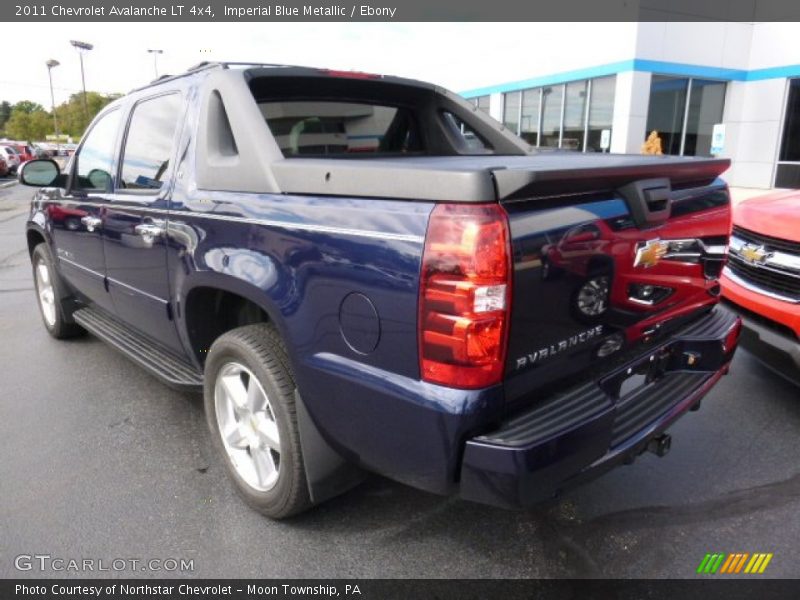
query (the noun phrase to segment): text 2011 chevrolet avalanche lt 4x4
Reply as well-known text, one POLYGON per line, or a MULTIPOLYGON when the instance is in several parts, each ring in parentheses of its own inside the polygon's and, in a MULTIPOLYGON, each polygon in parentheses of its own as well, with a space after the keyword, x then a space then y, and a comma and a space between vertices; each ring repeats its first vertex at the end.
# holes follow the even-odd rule
POLYGON ((729 194, 719 176, 729 164, 723 160, 536 151, 459 97, 427 83, 359 73, 264 65, 205 64, 135 91, 104 109, 92 123, 64 174, 47 159, 26 163, 19 179, 40 188, 33 201, 27 233, 40 309, 47 330, 58 339, 89 330, 171 385, 202 390, 213 440, 238 490, 253 507, 272 517, 284 517, 341 492, 372 471, 425 490, 503 506, 527 506, 649 449, 662 454, 670 447, 666 427, 698 403, 728 368, 738 340, 739 318, 716 306, 730 223, 729 194))

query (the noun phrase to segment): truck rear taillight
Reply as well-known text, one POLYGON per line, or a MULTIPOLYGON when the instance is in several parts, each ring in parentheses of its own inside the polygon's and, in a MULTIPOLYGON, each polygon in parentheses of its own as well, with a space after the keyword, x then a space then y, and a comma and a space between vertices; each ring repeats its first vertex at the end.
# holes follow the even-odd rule
POLYGON ((498 204, 469 205, 459 204, 439 204, 432 212, 428 226, 423 256, 419 306, 419 348, 422 380, 457 388, 478 388, 501 382, 505 359, 511 291, 510 239, 506 214, 498 204))

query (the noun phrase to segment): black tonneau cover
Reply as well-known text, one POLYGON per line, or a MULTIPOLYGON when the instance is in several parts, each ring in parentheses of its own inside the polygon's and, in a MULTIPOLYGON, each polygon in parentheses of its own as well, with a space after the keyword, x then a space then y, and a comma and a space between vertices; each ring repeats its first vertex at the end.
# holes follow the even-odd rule
POLYGON ((552 151, 543 151, 524 156, 409 156, 376 159, 366 158, 327 159, 321 158, 292 158, 273 162, 272 167, 281 192, 290 194, 388 198, 429 201, 472 202, 502 201, 561 193, 574 193, 616 189, 630 182, 643 179, 668 178, 674 187, 693 184, 704 185, 712 181, 725 171, 730 163, 728 159, 612 154, 586 154, 552 151))

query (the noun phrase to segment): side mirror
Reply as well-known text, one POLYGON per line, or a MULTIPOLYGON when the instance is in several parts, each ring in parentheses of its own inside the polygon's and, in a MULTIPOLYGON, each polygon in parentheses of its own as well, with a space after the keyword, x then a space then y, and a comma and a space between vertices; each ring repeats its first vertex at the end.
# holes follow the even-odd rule
POLYGON ((57 181, 61 173, 60 168, 56 162, 50 159, 35 159, 25 162, 19 169, 18 178, 19 182, 25 185, 39 187, 46 187, 54 185, 57 181))

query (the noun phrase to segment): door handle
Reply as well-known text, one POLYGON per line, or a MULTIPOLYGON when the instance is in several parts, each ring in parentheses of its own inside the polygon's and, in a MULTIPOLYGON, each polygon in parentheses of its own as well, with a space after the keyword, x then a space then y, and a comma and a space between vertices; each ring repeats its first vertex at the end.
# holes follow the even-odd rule
POLYGON ((134 227, 135 233, 141 236, 147 244, 152 244, 154 240, 162 236, 165 232, 165 227, 151 223, 142 223, 134 227))
POLYGON ((102 223, 102 219, 100 218, 89 215, 81 217, 81 222, 86 228, 88 232, 94 232, 96 228, 100 227, 102 223))

